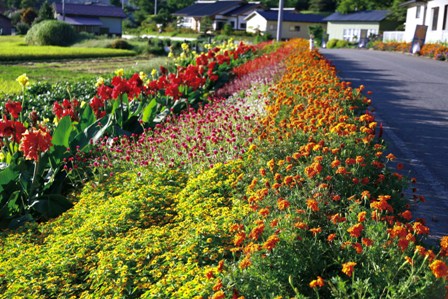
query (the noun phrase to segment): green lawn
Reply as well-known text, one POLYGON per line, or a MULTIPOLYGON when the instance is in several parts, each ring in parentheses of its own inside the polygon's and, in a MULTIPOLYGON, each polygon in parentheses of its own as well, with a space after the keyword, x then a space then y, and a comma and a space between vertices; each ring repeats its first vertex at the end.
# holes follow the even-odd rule
POLYGON ((8 62, 9 61, 24 61, 37 60, 60 59, 76 58, 97 57, 105 57, 128 56, 135 55, 135 52, 128 50, 109 49, 101 48, 62 47, 54 46, 29 46, 24 42, 24 38, 21 36, 0 36, 0 61, 8 62))

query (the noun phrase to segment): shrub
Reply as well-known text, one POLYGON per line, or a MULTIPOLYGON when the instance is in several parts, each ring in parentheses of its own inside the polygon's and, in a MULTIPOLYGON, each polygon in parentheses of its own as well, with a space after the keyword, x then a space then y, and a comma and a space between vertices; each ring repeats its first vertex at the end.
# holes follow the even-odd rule
POLYGON ((77 34, 72 26, 66 23, 60 21, 52 20, 47 20, 33 26, 26 35, 25 40, 29 45, 46 45, 63 46, 67 46, 75 42, 77 38, 77 34))
POLYGON ((116 49, 125 49, 129 50, 132 49, 132 45, 127 42, 126 40, 122 39, 115 39, 111 44, 111 48, 116 49))
POLYGON ((348 46, 348 41, 344 40, 338 40, 336 44, 336 47, 339 48, 344 48, 348 46))
POLYGON ((327 44, 327 48, 335 48, 338 41, 337 39, 330 39, 327 44))
POLYGON ((20 22, 16 24, 16 28, 18 36, 19 35, 23 35, 27 34, 28 30, 29 32, 30 26, 28 24, 21 22, 20 22))

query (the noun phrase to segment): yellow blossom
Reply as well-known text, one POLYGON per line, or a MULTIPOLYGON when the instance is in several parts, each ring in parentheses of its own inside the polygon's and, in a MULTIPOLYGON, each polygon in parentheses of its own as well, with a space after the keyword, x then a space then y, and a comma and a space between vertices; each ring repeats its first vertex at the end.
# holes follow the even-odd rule
POLYGON ((104 84, 104 79, 103 77, 99 77, 96 82, 95 86, 98 87, 104 84))
POLYGON ((140 71, 139 76, 142 81, 145 81, 147 78, 147 74, 145 72, 141 72, 140 71))
POLYGON ((117 69, 115 72, 116 76, 120 76, 120 77, 124 75, 124 71, 122 67, 121 69, 117 69))
POLYGON ((24 74, 20 75, 16 80, 24 89, 28 84, 29 86, 29 79, 26 74, 24 74))

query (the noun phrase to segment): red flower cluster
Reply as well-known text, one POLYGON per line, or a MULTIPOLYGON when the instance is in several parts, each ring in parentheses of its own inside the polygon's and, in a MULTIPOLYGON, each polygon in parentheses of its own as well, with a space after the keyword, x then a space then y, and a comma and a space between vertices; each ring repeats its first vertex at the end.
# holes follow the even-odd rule
POLYGON ((64 99, 62 103, 62 105, 58 102, 54 102, 53 107, 53 113, 54 113, 58 120, 66 116, 71 116, 69 117, 74 121, 79 121, 77 110, 80 104, 75 98, 71 101, 64 99))
POLYGON ((13 102, 9 100, 5 105, 5 107, 7 111, 12 117, 13 119, 17 119, 18 118, 20 113, 22 110, 22 106, 20 102, 13 102))
POLYGON ((97 90, 97 94, 100 99, 104 101, 111 99, 117 99, 120 95, 127 94, 129 99, 131 100, 139 96, 141 93, 147 91, 138 73, 136 73, 128 80, 120 76, 116 76, 111 80, 112 87, 108 86, 104 84, 100 85, 97 90))
POLYGON ((19 143, 22 137, 22 135, 25 131, 26 130, 23 124, 20 122, 4 118, 3 120, 0 120, 0 137, 7 138, 13 137, 12 138, 12 139, 15 143, 19 143))

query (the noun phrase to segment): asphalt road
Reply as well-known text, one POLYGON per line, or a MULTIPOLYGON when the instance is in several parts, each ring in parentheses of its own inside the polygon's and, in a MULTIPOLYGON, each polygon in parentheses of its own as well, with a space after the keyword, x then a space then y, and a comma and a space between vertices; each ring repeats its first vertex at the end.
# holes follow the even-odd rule
POLYGON ((384 130, 384 138, 388 145, 388 150, 398 157, 397 161, 405 165, 406 175, 417 179, 417 192, 425 196, 426 202, 415 207, 413 213, 415 217, 424 217, 431 230, 430 243, 435 243, 442 235, 448 235, 448 62, 442 62, 407 54, 359 49, 320 49, 321 53, 334 64, 341 79, 352 82, 354 87, 364 84, 367 90, 373 91, 371 98, 377 122, 383 122, 384 130))

